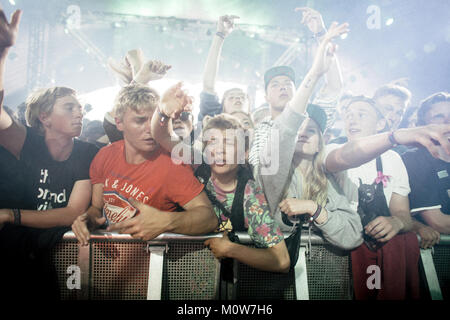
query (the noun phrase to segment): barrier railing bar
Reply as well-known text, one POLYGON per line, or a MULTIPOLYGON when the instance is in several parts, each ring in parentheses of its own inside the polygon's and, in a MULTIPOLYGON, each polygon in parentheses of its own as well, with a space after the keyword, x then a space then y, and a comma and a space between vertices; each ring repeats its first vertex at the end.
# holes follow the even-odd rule
POLYGON ((164 255, 167 249, 167 246, 157 245, 159 246, 152 245, 148 245, 149 258, 148 281, 147 296, 147 300, 161 300, 162 283, 163 279, 163 273, 164 255))
POLYGON ((433 260, 432 255, 432 249, 420 249, 421 259, 430 295, 432 300, 443 300, 443 298, 439 282, 433 260))
POLYGON ((90 284, 91 278, 90 280, 91 272, 90 267, 91 263, 90 250, 91 244, 84 246, 78 245, 78 258, 77 262, 80 269, 80 273, 81 289, 77 291, 77 298, 80 300, 88 300, 90 291, 90 284))
POLYGON ((298 259, 296 264, 294 268, 295 281, 296 299, 299 300, 309 300, 309 295, 308 280, 306 264, 306 254, 305 256, 306 248, 301 246, 298 259))
MULTIPOLYGON (((165 242, 180 241, 204 241, 211 238, 222 238, 222 233, 213 233, 195 236, 171 233, 164 233, 152 240, 156 242, 161 241, 165 242)), ((91 239, 92 239, 132 240, 140 241, 133 238, 128 234, 113 233, 99 230, 91 234, 91 239)), ((252 244, 252 241, 248 233, 242 232, 235 232, 242 244, 252 244)), ((311 240, 311 244, 316 245, 329 244, 322 237, 316 234, 312 234, 310 238, 311 240)), ((450 245, 450 235, 441 234, 439 244, 437 245, 450 245)), ((301 242, 303 246, 308 243, 308 234, 306 230, 302 232, 301 242)), ((73 232, 69 230, 62 238, 66 240, 72 240, 76 238, 73 232)), ((289 233, 284 233, 285 238, 289 237, 289 233)), ((418 235, 418 239, 420 242, 420 238, 418 235)))

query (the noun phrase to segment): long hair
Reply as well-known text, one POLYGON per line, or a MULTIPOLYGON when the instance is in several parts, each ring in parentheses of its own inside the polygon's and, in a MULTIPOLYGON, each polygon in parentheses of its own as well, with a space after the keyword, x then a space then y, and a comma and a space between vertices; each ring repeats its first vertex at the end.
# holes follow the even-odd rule
POLYGON ((323 206, 327 203, 328 189, 328 185, 327 178, 325 174, 323 163, 324 157, 324 140, 322 134, 319 129, 319 152, 314 155, 311 165, 307 168, 306 172, 301 172, 299 168, 294 166, 294 162, 292 162, 290 173, 290 179, 287 185, 288 188, 292 180, 293 175, 296 173, 302 178, 302 188, 301 199, 306 200, 312 200, 323 206))

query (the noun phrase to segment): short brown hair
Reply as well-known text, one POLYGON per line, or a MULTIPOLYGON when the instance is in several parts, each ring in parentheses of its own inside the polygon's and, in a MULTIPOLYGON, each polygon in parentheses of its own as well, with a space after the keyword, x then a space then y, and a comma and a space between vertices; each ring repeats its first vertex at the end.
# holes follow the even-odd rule
POLYGON ((405 104, 408 105, 411 99, 411 92, 406 88, 402 86, 392 84, 388 84, 382 86, 376 90, 373 97, 374 101, 383 96, 392 95, 397 97, 405 101, 405 104))
MULTIPOLYGON (((240 120, 236 117, 228 114, 223 113, 213 117, 205 116, 204 121, 205 125, 203 127, 202 131, 205 132, 210 129, 217 129, 221 130, 234 129, 240 129, 244 131, 245 137, 245 150, 248 151, 250 143, 249 138, 248 131, 244 129, 242 124, 240 120)), ((203 143, 203 150, 206 146, 206 140, 203 143)))
POLYGON ((442 102, 450 102, 450 94, 447 92, 437 92, 424 99, 421 103, 417 113, 417 125, 426 125, 425 117, 426 115, 433 105, 442 102))
POLYGON ((48 88, 38 89, 31 93, 26 100, 26 108, 25 115, 28 126, 38 129, 42 134, 44 131, 43 126, 39 118, 42 113, 51 114, 53 110, 54 105, 57 99, 67 96, 76 94, 76 91, 74 89, 66 87, 54 87, 48 88))
POLYGON ((159 106, 160 97, 156 90, 144 85, 137 84, 133 84, 124 87, 121 89, 116 97, 114 107, 113 113, 116 118, 122 119, 125 112, 129 108, 134 111, 139 112, 149 109, 154 110, 159 106))

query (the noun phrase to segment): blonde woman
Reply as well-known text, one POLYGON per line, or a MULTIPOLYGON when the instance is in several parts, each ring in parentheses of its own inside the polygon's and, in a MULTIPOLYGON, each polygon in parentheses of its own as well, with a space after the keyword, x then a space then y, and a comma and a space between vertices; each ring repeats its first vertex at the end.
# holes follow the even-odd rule
MULTIPOLYGON (((362 226, 358 214, 352 210, 348 201, 332 177, 325 174, 323 166, 323 155, 324 145, 323 134, 326 124, 326 114, 321 108, 315 105, 308 105, 307 112, 309 117, 302 123, 295 139, 286 142, 284 144, 295 143, 295 149, 292 157, 285 157, 280 164, 290 165, 290 171, 281 171, 276 178, 276 183, 271 183, 270 186, 280 186, 271 189, 265 188, 265 193, 271 193, 283 199, 275 212, 275 218, 283 231, 294 231, 300 221, 299 214, 307 217, 306 221, 311 221, 318 232, 330 243, 345 250, 353 249, 362 243, 362 226)), ((267 187, 267 178, 271 179, 275 176, 262 176, 263 183, 267 187)), ((287 146, 280 145, 280 150, 287 146)))

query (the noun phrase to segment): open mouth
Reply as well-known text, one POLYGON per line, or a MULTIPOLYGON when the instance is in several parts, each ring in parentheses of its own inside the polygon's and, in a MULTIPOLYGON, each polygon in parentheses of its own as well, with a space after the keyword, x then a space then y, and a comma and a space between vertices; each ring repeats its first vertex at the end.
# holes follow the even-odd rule
POLYGON ((151 144, 156 144, 156 141, 152 138, 147 138, 149 139, 144 139, 145 142, 151 144))
POLYGON ((173 128, 174 133, 178 135, 181 135, 185 133, 185 131, 183 127, 176 127, 178 128, 173 128))

